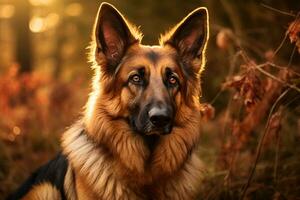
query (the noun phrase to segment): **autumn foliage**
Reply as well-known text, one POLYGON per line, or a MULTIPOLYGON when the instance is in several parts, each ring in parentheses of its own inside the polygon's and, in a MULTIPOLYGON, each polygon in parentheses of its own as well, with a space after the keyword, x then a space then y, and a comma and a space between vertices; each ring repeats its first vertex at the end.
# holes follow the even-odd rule
POLYGON ((1 112, 0 127, 0 193, 5 194, 13 188, 31 172, 33 166, 37 167, 39 163, 48 160, 50 155, 55 154, 59 147, 58 142, 61 134, 64 130, 63 126, 65 127, 71 124, 80 114, 80 110, 87 95, 82 85, 82 80, 78 79, 68 83, 64 83, 60 80, 56 80, 50 75, 35 71, 28 73, 20 73, 18 65, 14 64, 5 73, 0 76, 0 108, 1 112), (9 165, 17 167, 10 170, 9 165))

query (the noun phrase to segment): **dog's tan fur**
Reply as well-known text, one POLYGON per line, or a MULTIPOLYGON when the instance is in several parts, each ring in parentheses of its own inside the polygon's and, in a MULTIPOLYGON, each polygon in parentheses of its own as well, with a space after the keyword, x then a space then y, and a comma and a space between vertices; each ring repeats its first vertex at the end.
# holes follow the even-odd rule
POLYGON ((49 183, 42 183, 42 184, 34 186, 29 193, 28 193, 21 199, 24 200, 61 200, 61 196, 58 190, 49 183))

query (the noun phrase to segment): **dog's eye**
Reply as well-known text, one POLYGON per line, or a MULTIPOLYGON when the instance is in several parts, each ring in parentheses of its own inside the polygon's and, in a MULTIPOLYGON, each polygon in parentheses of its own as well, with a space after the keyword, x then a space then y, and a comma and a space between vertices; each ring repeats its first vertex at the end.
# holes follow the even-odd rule
POLYGON ((176 76, 175 75, 171 75, 168 79, 168 83, 172 86, 176 86, 178 84, 178 80, 176 76))
POLYGON ((130 81, 135 84, 140 84, 142 81, 142 79, 140 75, 136 74, 134 76, 133 74, 130 78, 130 81))

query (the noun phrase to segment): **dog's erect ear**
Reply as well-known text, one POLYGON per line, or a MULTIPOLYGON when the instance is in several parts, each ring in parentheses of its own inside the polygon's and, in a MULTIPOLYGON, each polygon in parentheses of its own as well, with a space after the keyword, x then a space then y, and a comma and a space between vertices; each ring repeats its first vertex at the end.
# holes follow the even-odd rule
MULTIPOLYGON (((205 50, 209 34, 208 21, 208 12, 206 8, 202 7, 193 11, 178 24, 168 33, 162 36, 160 41, 163 46, 168 44, 176 48, 180 55, 184 60, 186 62, 192 61, 195 59, 199 59, 203 58, 203 54, 205 50)), ((195 72, 197 72, 200 70, 201 66, 195 67, 197 68, 192 71, 199 70, 195 72)))
POLYGON ((134 43, 140 41, 140 35, 137 31, 137 29, 129 24, 118 10, 111 5, 107 3, 102 3, 99 9, 97 18, 95 23, 94 32, 95 41, 97 46, 96 51, 97 54, 104 54, 106 61, 106 65, 100 67, 106 67, 106 71, 113 72, 121 60, 127 48, 134 43))

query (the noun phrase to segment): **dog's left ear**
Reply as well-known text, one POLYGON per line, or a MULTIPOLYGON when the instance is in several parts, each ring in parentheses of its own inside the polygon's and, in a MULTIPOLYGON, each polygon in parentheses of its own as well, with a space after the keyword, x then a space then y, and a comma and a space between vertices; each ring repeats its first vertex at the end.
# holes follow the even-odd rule
MULTIPOLYGON (((202 7, 194 10, 178 24, 168 33, 162 37, 160 41, 162 45, 170 45, 174 47, 178 52, 180 56, 184 62, 191 62, 195 60, 195 59, 199 59, 203 58, 203 54, 205 50, 208 39, 209 34, 208 21, 208 12, 206 8, 202 7)), ((191 70, 194 72, 198 73, 201 67, 202 66, 190 66, 194 69, 185 69, 189 71, 191 70)))
POLYGON ((96 43, 96 57, 100 55, 104 55, 106 62, 105 66, 101 65, 101 68, 106 72, 114 72, 114 71, 120 62, 126 51, 129 46, 135 43, 140 41, 141 35, 138 31, 134 26, 129 24, 119 11, 111 5, 107 3, 102 3, 99 9, 94 28, 94 39, 96 43))

